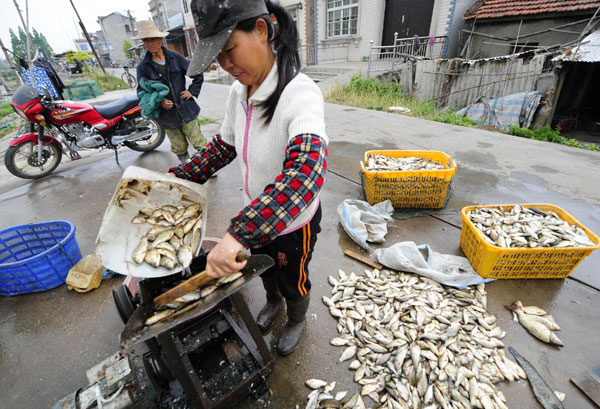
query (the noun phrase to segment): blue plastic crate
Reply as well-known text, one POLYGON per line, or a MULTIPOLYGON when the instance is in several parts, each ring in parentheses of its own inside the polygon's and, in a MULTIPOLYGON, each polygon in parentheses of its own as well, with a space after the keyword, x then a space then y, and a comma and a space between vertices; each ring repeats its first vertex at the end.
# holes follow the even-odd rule
POLYGON ((64 283, 71 267, 77 263, 82 257, 75 235, 75 227, 72 223, 65 221, 52 221, 42 223, 22 225, 0 231, 0 295, 9 296, 25 293, 44 291, 54 288, 64 283))

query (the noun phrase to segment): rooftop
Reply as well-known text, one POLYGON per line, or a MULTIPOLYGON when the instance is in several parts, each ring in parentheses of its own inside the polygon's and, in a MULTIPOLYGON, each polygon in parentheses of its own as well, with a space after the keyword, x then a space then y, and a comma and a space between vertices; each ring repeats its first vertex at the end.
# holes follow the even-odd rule
POLYGON ((485 19, 493 19, 513 16, 516 17, 523 17, 551 13, 577 12, 578 11, 589 10, 592 14, 600 5, 600 0, 480 0, 465 13, 465 20, 477 18, 478 20, 485 19))

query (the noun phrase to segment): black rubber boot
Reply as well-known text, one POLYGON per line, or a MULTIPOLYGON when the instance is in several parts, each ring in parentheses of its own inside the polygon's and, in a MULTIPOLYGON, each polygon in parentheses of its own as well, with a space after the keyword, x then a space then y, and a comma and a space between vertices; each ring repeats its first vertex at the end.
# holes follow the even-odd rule
POLYGON ((256 321, 259 328, 262 332, 266 331, 272 327, 279 313, 282 308, 284 299, 279 290, 278 283, 276 278, 265 278, 261 277, 266 293, 267 302, 259 313, 256 321))
POLYGON ((277 350, 279 354, 283 356, 288 355, 297 349, 299 344, 306 321, 306 313, 308 309, 310 300, 310 293, 302 297, 293 300, 291 299, 286 299, 288 321, 281 335, 277 345, 277 350))

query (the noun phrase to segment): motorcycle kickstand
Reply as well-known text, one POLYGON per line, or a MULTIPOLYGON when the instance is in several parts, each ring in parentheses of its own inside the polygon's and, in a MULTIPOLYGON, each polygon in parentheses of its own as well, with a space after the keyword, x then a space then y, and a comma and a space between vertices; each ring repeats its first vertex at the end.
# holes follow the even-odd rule
POLYGON ((118 156, 118 152, 117 147, 112 148, 114 149, 115 154, 115 158, 117 165, 121 166, 120 165, 118 156))

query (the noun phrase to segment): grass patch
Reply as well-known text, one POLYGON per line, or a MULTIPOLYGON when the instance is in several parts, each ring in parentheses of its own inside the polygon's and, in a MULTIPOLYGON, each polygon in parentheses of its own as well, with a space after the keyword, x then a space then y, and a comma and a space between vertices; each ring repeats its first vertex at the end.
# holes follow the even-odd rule
POLYGON ((216 121, 210 118, 202 117, 197 119, 200 125, 204 125, 216 123, 216 121))
POLYGON ((510 126, 510 133, 513 135, 526 138, 561 144, 573 147, 595 151, 600 151, 600 147, 594 144, 588 144, 582 143, 574 139, 562 136, 558 130, 554 130, 548 125, 547 125, 537 130, 532 130, 515 126, 510 126))
POLYGON ((98 69, 90 69, 85 71, 85 80, 91 80, 96 81, 101 90, 104 92, 119 90, 124 89, 129 89, 128 85, 121 79, 110 74, 104 73, 98 69))
POLYGON ((4 117, 12 114, 16 112, 14 110, 8 101, 0 104, 0 119, 4 117))
POLYGON ((475 122, 469 119, 457 115, 455 111, 448 109, 441 110, 436 108, 433 101, 419 101, 411 96, 404 94, 399 83, 395 82, 382 82, 375 79, 366 78, 355 76, 348 85, 340 85, 331 90, 326 96, 325 101, 335 103, 382 111, 388 111, 388 107, 399 106, 410 109, 410 112, 402 112, 406 115, 451 124, 471 127, 475 126, 475 122))

